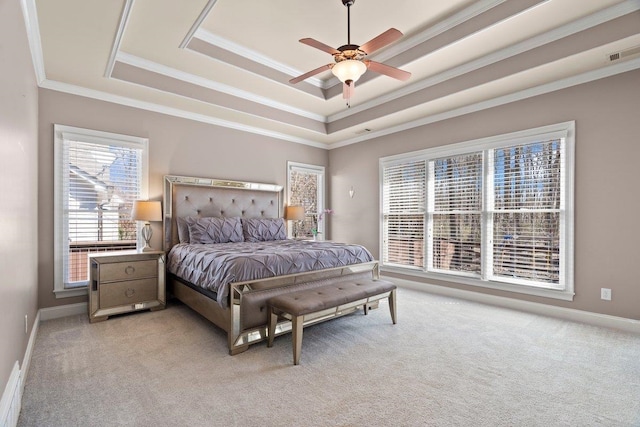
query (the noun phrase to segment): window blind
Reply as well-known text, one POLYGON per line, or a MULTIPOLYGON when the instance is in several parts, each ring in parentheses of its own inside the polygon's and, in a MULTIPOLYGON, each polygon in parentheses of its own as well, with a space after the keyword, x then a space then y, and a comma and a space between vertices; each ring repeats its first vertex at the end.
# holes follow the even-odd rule
POLYGON ((406 266, 423 268, 424 262, 424 247, 426 176, 426 161, 411 161, 404 163, 395 164, 385 166, 383 172, 383 263, 388 264, 396 264, 406 266))
POLYGON ((86 285, 88 280, 87 261, 87 254, 91 252, 136 249, 136 222, 131 220, 131 210, 134 200, 141 199, 143 147, 111 141, 89 142, 65 135, 62 142, 62 157, 59 172, 62 185, 63 245, 63 279, 65 289, 86 285))
POLYGON ((288 167, 288 204, 291 206, 303 206, 305 213, 305 219, 301 221, 294 221, 292 235, 298 237, 312 237, 314 228, 317 233, 323 233, 325 229, 324 225, 326 221, 321 220, 319 215, 324 209, 324 202, 323 198, 324 194, 324 168, 319 166, 298 164, 298 163, 289 162, 288 167))
POLYGON ((560 225, 563 146, 561 138, 546 141, 506 147, 494 150, 493 163, 494 192, 493 197, 493 242, 494 246, 493 267, 493 277, 504 277, 530 280, 555 284, 559 283, 560 237, 560 225))
POLYGON ((430 232, 430 242, 432 249, 430 264, 434 269, 481 274, 481 225, 483 178, 483 154, 479 152, 437 159, 430 162, 433 189, 430 193, 429 210, 431 214, 430 232))

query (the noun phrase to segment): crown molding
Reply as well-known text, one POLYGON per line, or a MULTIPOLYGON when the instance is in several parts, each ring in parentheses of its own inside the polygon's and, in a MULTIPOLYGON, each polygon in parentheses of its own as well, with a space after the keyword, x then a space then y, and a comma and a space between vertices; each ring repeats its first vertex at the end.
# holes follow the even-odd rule
POLYGON ((116 58, 119 52, 122 41, 129 19, 133 5, 135 0, 126 0, 124 5, 119 24, 114 40, 109 58, 105 72, 104 77, 110 78, 116 61, 116 58))
POLYGON ((196 20, 193 24, 183 40, 179 46, 179 48, 184 49, 189 43, 202 24, 202 23, 207 17, 211 11, 214 5, 216 4, 217 0, 209 0, 196 20))
POLYGON ((209 116, 153 103, 112 94, 52 80, 44 80, 40 86, 41 88, 117 104, 172 116, 196 121, 268 137, 323 149, 327 149, 327 144, 286 134, 281 132, 277 132, 209 116))
MULTIPOLYGON (((380 61, 384 61, 395 56, 445 32, 495 7, 505 2, 507 0, 480 0, 463 10, 427 29, 398 43, 394 43, 391 47, 385 49, 380 53, 376 53, 370 57, 380 61)), ((260 64, 293 77, 303 74, 304 72, 276 61, 259 53, 202 29, 198 28, 192 36, 212 45, 236 54, 246 59, 260 64)), ((324 80, 313 77, 305 80, 309 83, 324 90, 342 84, 338 78, 334 77, 324 80)), ((209 57, 215 60, 218 58, 209 57)), ((549 0, 540 0, 544 2, 549 0)))
POLYGON ((507 0, 482 0, 475 2, 470 6, 442 21, 414 35, 397 42, 385 49, 379 54, 372 55, 372 57, 381 62, 385 61, 417 46, 439 35, 444 33, 465 22, 505 2, 507 0))
POLYGON ((363 103, 355 105, 350 108, 328 116, 328 123, 343 119, 432 86, 479 69, 533 49, 569 36, 631 13, 640 10, 640 0, 629 0, 565 25, 490 54, 445 71, 415 83, 405 86, 385 95, 363 103))
MULTIPOLYGON (((253 50, 249 49, 244 46, 235 43, 225 38, 216 35, 200 28, 195 34, 194 37, 214 46, 218 47, 240 56, 248 60, 265 66, 292 77, 300 75, 304 72, 274 60, 253 50)), ((310 78, 305 81, 311 84, 322 89, 326 89, 331 86, 322 80, 317 78, 310 78)), ((219 59, 208 56, 210 58, 220 62, 219 59)), ((261 77, 265 77, 260 74, 254 73, 261 77)), ((243 68, 243 71, 251 71, 243 68)))
POLYGON ((340 142, 329 144, 329 150, 334 149, 376 138, 400 132, 433 123, 507 104, 574 86, 609 77, 626 72, 635 70, 640 68, 640 58, 612 65, 548 83, 509 94, 440 113, 428 116, 396 126, 377 131, 373 131, 354 138, 344 140, 340 142))
POLYGON ((172 78, 240 98, 266 106, 321 122, 326 123, 327 117, 294 107, 289 105, 277 102, 265 97, 261 97, 249 92, 188 73, 142 58, 123 52, 119 52, 117 56, 117 61, 143 69, 152 72, 167 76, 172 78))
POLYGON ((45 81, 46 77, 40 33, 35 0, 20 0, 20 3, 22 10, 25 23, 26 31, 36 78, 38 85, 45 81))

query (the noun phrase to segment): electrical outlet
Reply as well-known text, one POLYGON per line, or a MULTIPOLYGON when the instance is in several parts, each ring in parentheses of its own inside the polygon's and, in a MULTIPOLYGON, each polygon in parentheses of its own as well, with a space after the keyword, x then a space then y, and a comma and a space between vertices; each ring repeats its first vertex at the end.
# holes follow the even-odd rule
POLYGON ((601 288, 601 299, 610 301, 612 297, 612 293, 611 289, 607 288, 601 288))
POLYGON ((25 314, 25 334, 28 334, 28 316, 29 315, 25 314))

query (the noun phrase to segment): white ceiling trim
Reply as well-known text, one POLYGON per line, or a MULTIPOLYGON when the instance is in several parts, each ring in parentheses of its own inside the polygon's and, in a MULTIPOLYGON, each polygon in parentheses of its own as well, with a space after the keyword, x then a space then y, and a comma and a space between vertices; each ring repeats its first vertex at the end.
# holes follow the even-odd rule
POLYGON ((256 127, 220 119, 205 115, 199 114, 157 104, 86 88, 66 83, 50 80, 46 80, 39 86, 43 88, 103 101, 168 115, 233 129, 286 141, 297 143, 323 149, 327 149, 327 144, 290 135, 279 132, 271 131, 256 127))
POLYGON ((451 79, 460 76, 544 45, 561 39, 633 12, 640 10, 640 0, 629 0, 583 18, 516 44, 461 65, 399 89, 361 104, 352 105, 349 109, 328 116, 328 124, 384 104, 391 101, 411 94, 451 79))
MULTIPOLYGON (((200 28, 195 34, 194 37, 212 45, 223 49, 238 55, 246 59, 260 64, 290 76, 294 77, 303 73, 303 72, 274 60, 253 50, 247 48, 241 45, 235 43, 227 39, 216 35, 200 28)), ((311 84, 322 89, 326 89, 331 86, 319 78, 312 78, 305 80, 311 84)), ((219 62, 223 62, 214 57, 208 57, 219 62)), ((243 68, 243 71, 250 71, 243 68)), ((265 77, 259 74, 260 77, 265 77)))
POLYGON ((117 55, 120 50, 121 43, 128 23, 132 8, 135 0, 126 0, 125 4, 124 4, 118 29, 115 36, 109 59, 105 72, 104 77, 109 78, 113 70, 116 60, 117 55))
POLYGON ((37 14, 37 9, 35 4, 35 0, 20 0, 20 3, 23 14, 29 46, 37 82, 39 86, 46 78, 40 32, 37 14))
MULTIPOLYGON (((417 46, 497 6, 507 0, 483 0, 477 2, 443 21, 399 42, 370 57, 382 62, 417 46)), ((198 29, 193 36, 205 42, 238 55, 246 59, 260 64, 293 77, 300 75, 304 72, 288 66, 240 45, 202 29, 198 29)), ((325 80, 313 77, 305 80, 308 83, 325 90, 342 83, 335 76, 325 80)), ((215 60, 223 62, 216 58, 210 57, 215 60)))
POLYGON ((117 61, 149 71, 160 74, 186 82, 240 98, 266 106, 321 122, 326 123, 326 117, 318 114, 292 107, 292 106, 274 101, 268 98, 258 96, 252 93, 198 76, 188 73, 142 58, 123 52, 119 52, 117 56, 117 61))
POLYGON ((379 54, 374 55, 377 61, 383 62, 417 46, 456 27, 473 18, 505 2, 507 0, 483 0, 477 2, 446 19, 410 37, 405 38, 385 49, 379 54))
POLYGON ((213 7, 218 0, 209 0, 200 14, 179 46, 179 48, 184 49, 188 44, 191 40, 196 32, 200 27, 202 23, 207 17, 213 7))
POLYGON ((467 114, 525 99, 611 76, 640 68, 640 58, 629 61, 608 66, 603 68, 528 89, 511 94, 459 108, 450 111, 429 116, 410 122, 379 131, 375 131, 353 138, 330 144, 326 144, 277 132, 240 124, 178 109, 103 92, 69 84, 45 79, 39 86, 43 88, 127 106, 233 129, 323 149, 334 149, 380 137, 467 114))
POLYGON ((506 95, 429 116, 410 122, 378 131, 373 131, 362 136, 344 140, 337 143, 329 144, 329 149, 334 149, 357 143, 374 138, 380 137, 463 115, 480 111, 552 92, 634 70, 640 69, 640 58, 612 65, 573 76, 506 95))

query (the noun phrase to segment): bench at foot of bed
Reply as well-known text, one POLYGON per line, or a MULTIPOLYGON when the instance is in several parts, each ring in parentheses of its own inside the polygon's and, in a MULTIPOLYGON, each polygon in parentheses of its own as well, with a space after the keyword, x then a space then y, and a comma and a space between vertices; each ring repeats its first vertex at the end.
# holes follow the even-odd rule
POLYGON ((306 317, 318 317, 326 314, 336 318, 341 311, 356 306, 362 305, 366 315, 370 305, 384 298, 388 298, 391 317, 393 324, 396 324, 396 286, 391 282, 379 279, 363 279, 349 279, 318 288, 302 290, 273 297, 269 300, 268 347, 272 346, 275 335, 276 326, 279 316, 292 321, 293 361, 295 365, 299 364, 301 349, 304 322, 306 317))

